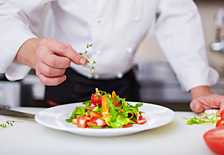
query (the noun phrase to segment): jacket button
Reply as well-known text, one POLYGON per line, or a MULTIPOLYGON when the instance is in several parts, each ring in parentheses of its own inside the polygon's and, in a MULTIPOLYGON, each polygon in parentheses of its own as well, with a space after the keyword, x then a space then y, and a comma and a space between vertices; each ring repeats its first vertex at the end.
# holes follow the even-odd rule
POLYGON ((127 48, 127 52, 130 53, 134 52, 133 51, 133 49, 131 48, 127 48))
POLYGON ((99 75, 94 75, 95 80, 96 79, 99 79, 99 75))
POLYGON ((139 21, 140 19, 141 18, 137 16, 133 19, 136 21, 139 21))
POLYGON ((118 77, 119 79, 123 77, 123 74, 122 73, 118 73, 117 75, 117 79, 118 77))
POLYGON ((97 23, 101 23, 101 19, 99 18, 97 18, 96 21, 97 23))

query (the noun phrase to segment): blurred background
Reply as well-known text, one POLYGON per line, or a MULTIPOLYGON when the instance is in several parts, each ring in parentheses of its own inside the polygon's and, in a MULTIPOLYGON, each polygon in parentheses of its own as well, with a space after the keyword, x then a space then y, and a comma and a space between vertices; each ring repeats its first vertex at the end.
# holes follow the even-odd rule
MULTIPOLYGON (((191 96, 189 92, 184 92, 180 87, 180 85, 176 78, 160 48, 154 35, 152 28, 141 44, 135 56, 134 67, 140 87, 140 93, 141 101, 151 103, 162 105, 170 108, 174 110, 185 111, 190 111, 189 104, 191 100, 191 96)), ((199 10, 202 20, 205 37, 207 53, 210 65, 218 71, 220 75, 220 80, 216 85, 212 87, 212 92, 222 95, 224 94, 224 0, 195 0, 199 10)), ((35 74, 35 70, 31 70, 29 75, 24 80, 12 82, 7 81, 4 74, 0 74, 0 104, 7 107, 28 106, 41 107, 44 96, 45 87, 39 80, 35 74)), ((43 29, 42 27, 38 35, 41 39, 43 29)), ((45 16, 47 13, 49 5, 45 11, 45 16)))

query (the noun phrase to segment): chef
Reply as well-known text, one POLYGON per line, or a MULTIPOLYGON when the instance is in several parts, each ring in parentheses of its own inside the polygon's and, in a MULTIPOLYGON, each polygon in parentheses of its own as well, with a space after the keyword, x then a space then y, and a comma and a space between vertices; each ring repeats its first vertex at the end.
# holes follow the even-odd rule
POLYGON ((138 85, 132 70, 134 54, 140 43, 155 21, 156 24, 156 36, 167 59, 171 65, 184 91, 190 91, 192 95, 192 101, 190 105, 192 111, 198 113, 207 109, 218 108, 224 109, 224 101, 223 96, 212 94, 210 87, 216 83, 219 77, 217 72, 208 65, 206 54, 204 38, 201 21, 197 8, 192 0, 111 0, 109 1, 101 0, 18 0, 0 0, 0 73, 4 73, 9 80, 15 80, 22 79, 27 75, 31 68, 35 69, 36 73, 40 80, 46 87, 45 99, 47 104, 54 105, 89 100, 91 95, 96 87, 100 89, 109 92, 115 90, 120 97, 135 101, 139 101, 138 90, 138 85), (40 39, 36 35, 40 29, 44 10, 47 3, 50 3, 50 9, 45 21, 44 30, 44 38, 40 39), (91 63, 95 61, 93 73, 93 77, 85 65, 88 60, 91 63), (85 48, 87 44, 93 44, 86 55, 89 59, 79 54, 85 48))

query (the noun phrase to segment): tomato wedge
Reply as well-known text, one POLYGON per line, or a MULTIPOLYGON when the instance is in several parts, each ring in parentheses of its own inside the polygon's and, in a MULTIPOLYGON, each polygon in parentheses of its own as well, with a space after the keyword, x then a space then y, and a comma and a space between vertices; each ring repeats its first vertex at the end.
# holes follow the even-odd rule
POLYGON ((94 116, 93 115, 90 119, 90 121, 89 121, 91 125, 102 126, 103 126, 107 125, 105 121, 98 117, 94 116))
POLYGON ((97 95, 97 96, 94 94, 92 94, 91 97, 91 102, 95 105, 99 104, 97 105, 101 106, 102 104, 102 96, 101 95, 97 95))
POLYGON ((221 119, 224 119, 224 110, 222 110, 220 114, 221 119))
POLYGON ((217 121, 216 126, 216 127, 220 126, 224 126, 224 110, 222 110, 220 114, 221 119, 217 121))
POLYGON ((224 126, 221 126, 217 127, 206 132, 203 137, 206 143, 210 150, 216 154, 220 155, 224 155, 224 126))
POLYGON ((90 118, 89 116, 84 115, 82 116, 78 116, 77 119, 77 127, 82 128, 87 128, 88 127, 87 123, 89 122, 90 118))
POLYGON ((216 127, 220 126, 224 126, 224 119, 221 119, 217 121, 216 126, 216 127))
POLYGON ((125 125, 123 125, 123 128, 132 127, 132 125, 133 124, 129 123, 125 125))
POLYGON ((137 124, 142 124, 146 123, 146 119, 141 116, 140 115, 138 120, 132 120, 137 124))

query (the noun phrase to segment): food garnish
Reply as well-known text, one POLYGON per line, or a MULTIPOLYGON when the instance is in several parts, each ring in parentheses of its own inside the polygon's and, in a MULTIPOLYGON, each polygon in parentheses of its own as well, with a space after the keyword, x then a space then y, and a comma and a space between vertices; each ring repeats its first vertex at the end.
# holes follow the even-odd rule
POLYGON ((94 65, 96 63, 95 59, 92 63, 91 65, 89 59, 90 59, 87 55, 86 57, 87 51, 87 49, 93 46, 91 45, 93 44, 86 44, 88 45, 84 48, 83 52, 79 53, 81 55, 86 58, 87 58, 87 63, 83 66, 86 67, 87 67, 90 72, 91 75, 94 76, 93 71, 94 68, 95 70, 94 65))
POLYGON ((78 127, 81 128, 118 128, 131 127, 133 123, 134 124, 142 124, 146 123, 146 120, 142 115, 143 112, 139 111, 139 107, 143 106, 143 104, 141 103, 137 103, 134 105, 132 105, 126 102, 124 98, 120 98, 114 91, 110 94, 104 91, 98 90, 96 87, 96 93, 91 95, 91 100, 83 102, 84 107, 76 107, 76 108, 72 113, 70 117, 71 118, 66 119, 66 121, 72 123, 78 127))
POLYGON ((188 120, 186 124, 189 125, 198 124, 211 123, 215 123, 221 118, 219 118, 217 113, 215 111, 211 113, 210 114, 205 112, 201 115, 198 117, 189 118, 183 117, 184 119, 188 120))
POLYGON ((5 128, 11 126, 13 126, 13 123, 18 122, 22 123, 20 122, 22 121, 18 121, 8 120, 9 121, 5 121, 7 122, 5 123, 0 124, 0 127, 5 128))

